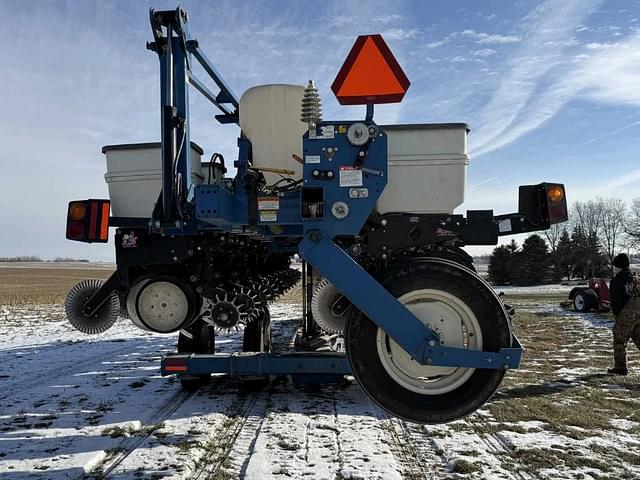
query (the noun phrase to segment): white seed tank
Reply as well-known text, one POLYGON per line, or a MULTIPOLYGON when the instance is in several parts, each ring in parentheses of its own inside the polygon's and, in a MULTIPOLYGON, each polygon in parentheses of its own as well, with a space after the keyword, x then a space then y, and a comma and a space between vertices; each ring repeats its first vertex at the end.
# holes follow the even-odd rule
MULTIPOLYGON (((297 85, 273 84, 253 87, 246 91, 241 97, 239 107, 239 122, 242 130, 252 143, 253 161, 253 167, 265 167, 291 170, 296 173, 290 177, 296 180, 301 179, 303 174, 302 165, 292 158, 292 154, 302 156, 302 137, 307 129, 307 124, 300 120, 302 98, 305 87, 297 85)), ((272 184, 280 179, 281 175, 264 172, 267 184, 272 184)))
MULTIPOLYGON (((162 156, 160 143, 139 143, 129 144, 110 145, 103 147, 102 151, 106 157, 107 172, 104 177, 108 186, 111 203, 111 215, 118 217, 150 218, 162 187, 162 156)), ((204 178, 201 165, 202 148, 191 141, 191 149, 192 183, 197 184, 203 183, 204 178)))
POLYGON ((469 159, 467 152, 467 135, 470 127, 463 123, 450 123, 448 124, 418 124, 381 126, 388 136, 388 175, 387 184, 377 204, 376 208, 379 213, 401 212, 410 213, 452 213, 454 209, 463 203, 469 159))

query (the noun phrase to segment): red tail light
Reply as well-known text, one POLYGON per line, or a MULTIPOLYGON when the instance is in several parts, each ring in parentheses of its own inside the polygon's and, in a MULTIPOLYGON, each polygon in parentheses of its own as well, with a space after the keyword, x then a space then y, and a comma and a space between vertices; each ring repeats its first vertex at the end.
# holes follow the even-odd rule
POLYGON ((549 228, 551 224, 561 223, 568 220, 568 213, 565 189, 563 184, 549 183, 544 182, 536 185, 528 185, 520 186, 519 191, 519 213, 523 215, 533 225, 538 226, 540 230, 549 228))
POLYGON ((546 192, 548 216, 550 224, 561 223, 568 220, 568 212, 564 185, 560 184, 546 184, 546 192))
POLYGON ((90 199, 69 202, 67 218, 66 238, 71 240, 80 241, 91 243, 93 242, 106 243, 108 240, 108 235, 110 204, 110 200, 99 200, 90 199))

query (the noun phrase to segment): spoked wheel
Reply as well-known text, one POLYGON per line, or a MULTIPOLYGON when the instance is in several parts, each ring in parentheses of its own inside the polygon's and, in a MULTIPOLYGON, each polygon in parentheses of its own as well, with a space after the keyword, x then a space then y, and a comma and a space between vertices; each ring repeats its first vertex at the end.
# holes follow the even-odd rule
MULTIPOLYGON (((506 370, 424 366, 415 360, 381 329, 362 313, 348 319, 346 333, 347 354, 354 376, 371 400, 393 415, 418 423, 442 423, 454 420, 473 412, 490 399, 501 382, 506 370)), ((472 272, 445 260, 428 260, 420 259, 389 273, 384 280, 385 287, 418 318, 438 333, 444 345, 472 350, 495 351, 512 345, 508 316, 501 302, 486 283, 472 272)))
POLYGON ((66 316, 73 327, 86 334, 96 334, 103 333, 114 325, 118 317, 120 309, 120 303, 118 295, 114 292, 109 295, 106 300, 97 310, 93 316, 86 316, 83 310, 85 303, 93 296, 104 283, 102 280, 94 279, 82 281, 74 286, 69 292, 66 297, 64 306, 66 316))
MULTIPOLYGON (((215 328, 201 320, 197 320, 187 328, 180 331, 178 339, 178 353, 215 353, 215 328)), ((209 375, 202 376, 180 376, 181 387, 185 390, 192 391, 196 390, 210 379, 209 375)))

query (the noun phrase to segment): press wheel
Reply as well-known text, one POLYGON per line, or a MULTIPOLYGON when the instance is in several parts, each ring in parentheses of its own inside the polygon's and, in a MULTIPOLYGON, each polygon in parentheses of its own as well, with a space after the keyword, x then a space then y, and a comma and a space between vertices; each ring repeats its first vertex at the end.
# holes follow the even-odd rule
MULTIPOLYGON (((199 319, 197 320, 187 328, 180 331, 177 348, 179 353, 215 353, 215 328, 199 319)), ((193 391, 208 382, 210 375, 196 376, 188 376, 184 375, 179 377, 183 390, 193 391)))

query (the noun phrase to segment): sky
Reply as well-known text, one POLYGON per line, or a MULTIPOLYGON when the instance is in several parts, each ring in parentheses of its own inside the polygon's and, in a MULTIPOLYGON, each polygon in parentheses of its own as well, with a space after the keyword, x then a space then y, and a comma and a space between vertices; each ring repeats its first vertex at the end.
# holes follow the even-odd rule
MULTIPOLYGON (((467 122, 472 128, 469 138, 470 156, 466 202, 458 209, 494 209, 497 214, 517 211, 517 185, 557 180, 566 184, 569 202, 614 196, 627 201, 640 196, 640 4, 638 0, 456 1, 313 1, 221 1, 211 2, 186 1, 181 4, 189 13, 189 29, 238 97, 251 86, 270 83, 304 83, 314 78, 322 97, 325 120, 362 119, 365 107, 339 106, 329 87, 358 34, 381 33, 412 83, 402 103, 376 107, 377 123, 467 122)), ((64 235, 67 202, 74 199, 108 198, 102 145, 160 140, 159 71, 157 56, 144 47, 152 39, 147 9, 173 9, 177 3, 164 1, 0 1, 0 30, 4 41, 0 49, 0 168, 0 256, 38 255, 44 258, 67 256, 97 260, 113 260, 113 246, 66 241, 64 235)), ((191 97, 191 138, 205 149, 206 158, 216 151, 233 160, 236 154, 237 126, 219 125, 211 118, 216 111, 194 91, 191 97)), ((476 248, 471 253, 484 253, 488 249, 476 248)))

